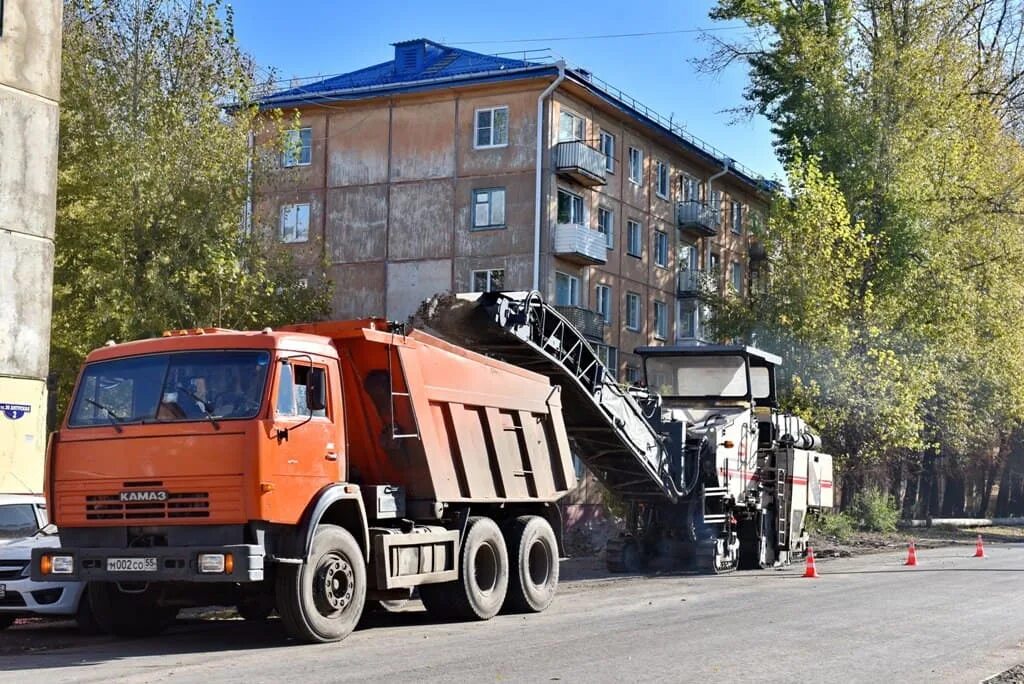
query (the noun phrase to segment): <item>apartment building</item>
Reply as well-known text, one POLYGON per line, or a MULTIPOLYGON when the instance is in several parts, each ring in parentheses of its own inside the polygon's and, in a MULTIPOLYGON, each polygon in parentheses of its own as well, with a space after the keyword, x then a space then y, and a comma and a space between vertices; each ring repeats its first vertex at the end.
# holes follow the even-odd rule
POLYGON ((296 277, 315 279, 324 271, 334 285, 333 314, 340 317, 379 315, 401 320, 413 313, 422 299, 439 291, 538 289, 583 330, 625 382, 639 378, 635 346, 700 341, 704 323, 700 295, 710 287, 746 293, 762 262, 752 258, 752 228, 766 213, 772 185, 646 107, 582 69, 475 53, 423 39, 394 43, 394 60, 349 73, 310 82, 265 96, 260 106, 299 116, 270 191, 257 198, 257 212, 304 271, 296 277))

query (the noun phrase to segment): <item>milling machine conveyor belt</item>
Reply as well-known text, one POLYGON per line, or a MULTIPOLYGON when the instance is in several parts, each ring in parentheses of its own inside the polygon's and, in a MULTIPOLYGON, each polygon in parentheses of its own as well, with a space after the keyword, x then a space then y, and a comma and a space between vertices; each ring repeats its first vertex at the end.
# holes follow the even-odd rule
POLYGON ((432 329, 453 342, 545 376, 561 388, 563 413, 568 433, 576 448, 576 454, 604 485, 627 501, 677 500, 682 492, 672 473, 682 473, 681 463, 672 468, 662 439, 646 419, 642 408, 626 389, 620 386, 579 331, 553 307, 546 304, 537 292, 489 292, 457 295, 441 304, 434 302, 425 322, 432 329))

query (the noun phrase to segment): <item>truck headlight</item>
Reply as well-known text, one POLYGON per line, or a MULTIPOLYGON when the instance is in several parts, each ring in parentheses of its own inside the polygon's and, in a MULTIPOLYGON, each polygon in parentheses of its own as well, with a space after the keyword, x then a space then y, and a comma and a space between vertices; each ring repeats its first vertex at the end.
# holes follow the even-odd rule
POLYGON ((212 574, 216 573, 226 573, 230 574, 234 568, 233 558, 232 554, 221 554, 199 554, 198 559, 199 572, 204 573, 212 574))
POLYGON ((53 556, 45 555, 40 558, 40 569, 43 574, 72 574, 74 571, 74 557, 69 555, 55 555, 53 556))

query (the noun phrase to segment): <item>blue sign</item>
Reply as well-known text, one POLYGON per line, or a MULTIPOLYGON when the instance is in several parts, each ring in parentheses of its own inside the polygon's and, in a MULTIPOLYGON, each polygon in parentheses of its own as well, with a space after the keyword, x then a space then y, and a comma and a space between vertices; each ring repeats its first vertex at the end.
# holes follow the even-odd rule
POLYGON ((31 406, 26 404, 0 403, 0 412, 2 412, 5 417, 11 420, 18 420, 31 411, 31 406))

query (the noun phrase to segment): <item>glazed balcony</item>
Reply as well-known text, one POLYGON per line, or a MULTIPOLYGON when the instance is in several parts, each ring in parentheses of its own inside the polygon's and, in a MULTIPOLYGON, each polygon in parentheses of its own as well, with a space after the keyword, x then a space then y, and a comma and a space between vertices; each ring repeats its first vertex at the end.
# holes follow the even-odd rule
POLYGON ((583 141, 568 141, 558 143, 555 148, 554 163, 556 173, 568 177, 585 186, 597 186, 606 184, 606 156, 598 149, 589 145, 583 141))
POLYGON ((605 264, 607 260, 607 240, 604 234, 580 224, 564 223, 566 224, 556 224, 554 236, 554 254, 568 261, 584 265, 592 265, 605 264))

